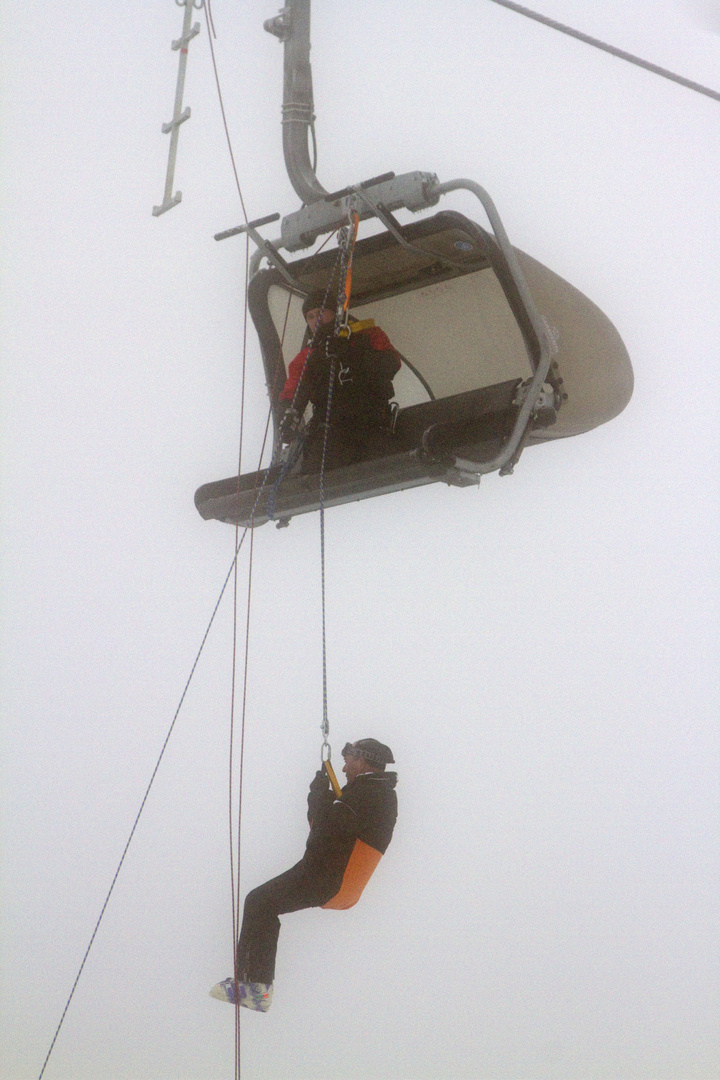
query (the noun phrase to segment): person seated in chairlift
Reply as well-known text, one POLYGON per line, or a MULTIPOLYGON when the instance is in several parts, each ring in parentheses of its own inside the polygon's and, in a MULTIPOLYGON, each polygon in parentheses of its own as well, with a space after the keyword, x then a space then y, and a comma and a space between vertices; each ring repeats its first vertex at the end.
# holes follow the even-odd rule
POLYGON ((271 1005, 280 922, 279 915, 311 907, 347 908, 355 903, 374 868, 390 842, 397 816, 396 772, 385 772, 387 764, 395 764, 390 748, 374 739, 363 739, 344 747, 343 754, 347 782, 337 799, 325 770, 319 771, 311 783, 308 798, 308 816, 310 832, 302 859, 291 869, 249 892, 245 901, 243 919, 236 954, 236 974, 213 987, 210 993, 212 997, 264 1013, 271 1005))
MULTIPOLYGON (((348 338, 336 337, 334 333, 335 311, 327 305, 325 292, 313 292, 305 299, 302 308, 311 336, 311 342, 290 362, 287 381, 279 396, 280 404, 286 407, 280 430, 282 443, 291 443, 298 437, 301 418, 309 401, 314 411, 304 436, 302 472, 317 472, 321 468, 330 383, 331 357, 336 356, 325 460, 325 468, 333 468, 375 457, 389 450, 390 422, 389 402, 394 393, 392 380, 401 367, 401 359, 384 332, 375 326, 352 332, 348 338)), ((350 316, 349 325, 361 325, 350 316)))

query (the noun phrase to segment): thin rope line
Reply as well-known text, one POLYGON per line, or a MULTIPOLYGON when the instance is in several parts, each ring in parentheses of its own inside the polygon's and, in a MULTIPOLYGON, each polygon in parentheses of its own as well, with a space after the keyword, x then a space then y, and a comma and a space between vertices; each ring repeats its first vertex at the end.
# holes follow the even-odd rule
MULTIPOLYGON (((127 841, 83 958, 38 1078, 41 1080, 54 1047, 90 952, 144 809, 171 736, 215 619, 235 566, 241 548, 251 526, 246 526, 236 547, 233 559, 226 575, 175 712, 167 733, 127 841)), ((251 522, 267 482, 266 476, 257 490, 257 495, 250 514, 251 522)), ((266 430, 261 453, 264 452, 270 421, 270 414, 266 423, 266 430)))
POLYGON ((209 0, 205 4, 206 21, 213 68, 223 123, 233 171, 238 192, 240 199, 245 222, 247 224, 249 219, 246 211, 230 136, 219 77, 213 41, 215 34, 214 26, 209 8, 209 0))
MULTIPOLYGON (((249 668, 249 643, 252 591, 252 580, 254 537, 251 514, 251 532, 248 574, 243 691, 242 699, 238 797, 237 812, 237 859, 233 863, 233 801, 234 715, 237 647, 237 586, 238 582, 237 559, 235 563, 233 621, 233 665, 231 711, 230 768, 230 798, 229 802, 230 828, 230 850, 233 922, 233 968, 236 992, 235 1013, 235 1080, 241 1079, 241 1018, 238 985, 241 975, 238 969, 237 945, 240 929, 240 883, 242 840, 242 811, 247 695, 249 668)), ((271 389, 271 402, 266 422, 258 463, 259 472, 267 443, 272 413, 272 399, 275 392, 279 369, 278 364, 271 389)), ((245 334, 247 330, 247 290, 249 265, 248 261, 249 243, 246 248, 245 334)), ((238 519, 240 498, 240 479, 242 455, 242 419, 238 470, 238 519)), ((291 301, 289 294, 281 340, 281 350, 284 343, 291 301)), ((243 357, 243 406, 244 400, 246 341, 245 335, 243 357)), ((236 544, 239 527, 236 523, 236 544)))
POLYGON ((676 83, 687 88, 716 100, 720 100, 720 92, 711 89, 620 49, 531 10, 510 0, 492 0, 492 2, 518 13, 574 38, 676 83))
POLYGON ((41 1080, 73 997, 123 865, 160 766, 198 664, 238 557, 239 552, 248 530, 247 526, 237 546, 230 568, 227 573, 192 666, 151 776, 110 886, 62 1014, 40 1073, 37 1080, 41 1080))
POLYGON ((330 426, 330 417, 333 393, 333 386, 335 374, 335 356, 332 354, 330 366, 328 400, 326 410, 319 482, 320 502, 320 540, 321 580, 322 643, 322 687, 323 699, 322 730, 325 746, 329 738, 328 697, 327 686, 326 606, 325 551, 325 506, 324 478, 327 446, 330 426))
MULTIPOLYGON (((230 724, 229 757, 229 803, 230 825, 231 877, 233 896, 233 932, 235 928, 237 917, 235 909, 235 870, 233 860, 233 788, 234 784, 233 771, 234 749, 234 711, 236 687, 237 625, 238 567, 236 560, 234 572, 233 603, 233 637, 230 724)), ((247 298, 249 263, 249 239, 246 235, 245 261, 244 319, 243 330, 240 424, 238 458, 238 476, 236 514, 239 519, 239 511, 241 491, 240 480, 242 469, 245 397, 247 348, 247 298)), ((235 546, 237 546, 239 537, 239 520, 235 527, 235 546)))
MULTIPOLYGON (((330 427, 330 420, 334 386, 336 355, 334 351, 330 357, 330 368, 319 481, 321 590, 322 636, 322 676, 323 706, 322 721, 323 747, 321 755, 324 759, 325 747, 329 745, 329 729, 327 677, 326 592, 325 561, 325 494, 324 483, 327 449, 330 427)), ((337 341, 340 327, 340 306, 341 294, 344 302, 343 313, 349 306, 348 283, 357 228, 356 223, 354 232, 347 231, 347 245, 342 248, 340 253, 334 336, 337 341)), ((325 341, 326 356, 328 355, 329 337, 325 341)), ((326 291, 327 298, 330 285, 326 291)))
MULTIPOLYGON (((230 864, 232 904, 232 929, 233 941, 237 940, 239 913, 238 907, 239 897, 236 901, 234 852, 233 839, 234 776, 233 772, 234 756, 234 716, 236 673, 237 641, 238 566, 236 559, 234 573, 233 598, 233 636, 230 723, 229 754, 229 786, 228 801, 230 864)), ((235 1077, 239 1079, 240 1063, 240 1029, 239 1006, 236 1002, 235 1021, 235 1077)), ((239 533, 239 524, 236 524, 235 539, 236 545, 239 533)), ((234 968, 236 982, 237 984, 237 972, 234 968)), ((242 448, 242 438, 240 442, 242 448)))
MULTIPOLYGON (((235 881, 236 877, 233 861, 233 809, 234 713, 236 682, 237 638, 237 595, 238 579, 237 558, 234 564, 233 641, 229 763, 229 826, 232 910, 233 953, 236 957, 236 945, 239 929, 240 848, 245 717, 245 698, 247 683, 247 657, 250 610, 250 597, 248 593, 248 604, 245 647, 246 651, 239 774, 237 842, 237 893, 235 881)), ((210 4, 210 0, 206 0, 205 11, 213 68, 227 144, 245 223, 249 220, 243 196, 230 135, 219 76, 213 40, 216 35, 210 4)), ((248 306, 247 298, 249 263, 249 237, 246 236, 245 282, 240 432, 239 441, 237 503, 239 519, 240 492, 240 479, 242 468, 246 374, 248 306)), ((239 1080, 241 1071, 240 1014, 239 999, 236 992, 235 1027, 235 1076, 239 1080)), ((251 583, 253 539, 251 534, 248 578, 251 583)), ((235 540, 237 546, 239 527, 239 521, 236 525, 235 540)), ((234 969, 237 989, 236 959, 234 969)))
MULTIPOLYGON (((236 1080, 241 1079, 241 1033, 240 1000, 237 992, 240 975, 237 964, 237 943, 239 934, 240 912, 240 877, 242 842, 242 810, 247 693, 249 662, 249 644, 252 590, 252 580, 254 537, 254 529, 250 529, 250 550, 248 564, 247 602, 246 613, 243 691, 242 700, 238 796, 237 821, 237 886, 233 885, 233 908, 236 913, 233 929, 234 974, 236 991, 235 998, 235 1062, 236 1080)), ((235 651, 233 657, 233 668, 235 668, 235 651)), ((236 640, 236 624, 233 631, 236 640)), ((231 827, 231 848, 232 846, 232 825, 231 827)), ((235 672, 233 669, 233 685, 235 672)))

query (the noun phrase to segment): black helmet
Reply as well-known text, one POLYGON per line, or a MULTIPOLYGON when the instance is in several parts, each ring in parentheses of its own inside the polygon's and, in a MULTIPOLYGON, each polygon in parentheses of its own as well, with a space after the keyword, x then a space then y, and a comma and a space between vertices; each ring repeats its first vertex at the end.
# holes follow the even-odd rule
POLYGON ((364 758, 371 763, 383 766, 395 763, 392 752, 388 746, 374 739, 362 739, 355 742, 346 744, 342 751, 343 756, 356 756, 364 758))
POLYGON ((302 312, 305 317, 309 311, 317 308, 322 309, 333 310, 334 306, 333 297, 324 290, 314 290, 307 295, 304 300, 302 306, 302 312))

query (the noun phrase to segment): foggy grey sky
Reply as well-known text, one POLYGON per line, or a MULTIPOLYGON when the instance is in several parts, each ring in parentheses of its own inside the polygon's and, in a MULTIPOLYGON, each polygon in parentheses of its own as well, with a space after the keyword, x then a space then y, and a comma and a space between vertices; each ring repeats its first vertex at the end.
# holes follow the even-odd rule
MULTIPOLYGON (((400 816, 394 841, 358 907, 344 913, 310 911, 284 917, 272 1011, 243 1017, 243 1077, 255 1080, 710 1080, 720 1072, 717 1015, 718 414, 720 105, 481 0, 407 3, 313 0, 313 58, 320 180, 330 191, 391 169, 473 177, 491 192, 512 241, 587 294, 619 328, 635 369, 635 395, 620 417, 587 435, 527 451, 512 478, 486 477, 477 491, 435 485, 327 511, 329 709, 333 747, 369 734, 391 744, 398 764, 400 816)), ((172 113, 182 12, 174 3, 3 5, 2 612, 2 1080, 37 1078, 232 556, 234 530, 197 516, 194 489, 235 472, 238 454, 244 241, 211 239, 242 219, 220 121, 205 26, 191 45, 176 177, 183 203, 157 220, 169 145, 159 129, 172 113)), ((227 787, 233 603, 226 597, 47 1071, 46 1080, 215 1080, 233 1075, 233 1010, 207 997, 212 984, 232 973, 227 787)), ((296 862, 306 841, 305 794, 320 754, 321 684, 318 518, 256 531, 244 798, 242 892, 296 862)), ((277 5, 213 0, 218 61, 244 197, 251 217, 297 209, 281 156, 282 47, 261 29, 277 5)), ((718 9, 702 0, 536 0, 535 9, 715 89, 720 88, 718 9)), ((250 469, 258 453, 268 409, 257 340, 249 327, 245 459, 250 469)), ((469 195, 443 203, 485 223, 469 195)))

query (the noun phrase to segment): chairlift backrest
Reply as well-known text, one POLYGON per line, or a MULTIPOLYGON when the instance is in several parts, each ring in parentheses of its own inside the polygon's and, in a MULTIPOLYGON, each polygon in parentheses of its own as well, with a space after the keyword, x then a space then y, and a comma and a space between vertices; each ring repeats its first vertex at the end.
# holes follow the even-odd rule
MULTIPOLYGON (((445 211, 403 229, 404 236, 426 255, 402 247, 386 232, 358 241, 354 250, 352 312, 360 319, 371 318, 385 331, 405 362, 395 381, 396 398, 401 410, 423 401, 443 399, 515 380, 520 383, 532 377, 535 346, 532 330, 504 269, 493 236, 459 213, 445 211)), ((595 305, 563 279, 524 253, 516 254, 538 306, 558 343, 557 372, 567 397, 553 426, 531 433, 530 442, 576 434, 606 421, 623 409, 632 392, 632 372, 626 350, 615 328, 595 305)), ((259 334, 269 388, 274 404, 286 377, 287 364, 306 341, 306 326, 301 310, 301 299, 275 270, 263 270, 253 278, 249 292, 250 310, 259 334)), ((293 275, 301 288, 311 291, 327 287, 337 261, 335 251, 293 262, 293 275)))

